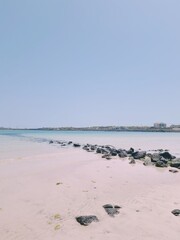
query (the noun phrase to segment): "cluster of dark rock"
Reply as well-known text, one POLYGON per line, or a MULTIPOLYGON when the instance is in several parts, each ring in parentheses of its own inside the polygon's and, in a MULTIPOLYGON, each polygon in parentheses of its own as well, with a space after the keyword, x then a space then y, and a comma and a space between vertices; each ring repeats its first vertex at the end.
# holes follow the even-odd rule
MULTIPOLYGON (((76 217, 76 221, 82 225, 84 226, 88 226, 90 223, 95 222, 99 222, 99 218, 98 220, 97 216, 93 215, 89 215, 85 216, 82 216, 76 217)), ((117 205, 114 205, 114 206, 111 204, 107 204, 103 206, 103 207, 108 215, 112 217, 115 217, 113 216, 119 214, 119 210, 121 207, 117 205)))
MULTIPOLYGON (((130 162, 128 163, 132 164, 136 163, 136 160, 142 160, 144 165, 146 166, 150 165, 154 165, 157 167, 166 167, 170 166, 172 167, 179 168, 180 170, 180 158, 176 158, 176 157, 172 155, 166 150, 163 151, 162 149, 158 150, 154 150, 154 152, 152 153, 144 151, 135 151, 132 147, 128 150, 124 149, 116 149, 115 147, 107 145, 108 146, 101 146, 87 144, 83 146, 83 149, 89 152, 95 152, 98 154, 102 154, 102 158, 107 158, 105 159, 110 160, 112 157, 117 156, 121 158, 129 158, 130 162)), ((177 172, 177 170, 175 171, 170 171, 173 172, 177 172)))
MULTIPOLYGON (((141 160, 145 166, 152 165, 163 168, 168 166, 180 169, 180 158, 177 158, 171 154, 170 154, 168 150, 162 150, 162 149, 150 151, 146 152, 147 151, 139 151, 141 150, 136 151, 135 149, 131 148, 129 150, 118 148, 120 149, 116 149, 114 146, 108 145, 103 146, 99 145, 88 144, 82 145, 78 143, 74 143, 71 141, 65 142, 67 141, 51 141, 53 140, 49 141, 49 144, 58 144, 63 147, 70 145, 76 148, 78 148, 82 147, 82 149, 87 151, 88 152, 93 152, 97 154, 101 154, 103 159, 104 158, 110 160, 111 158, 116 156, 120 158, 127 158, 131 161, 128 162, 131 164, 135 164, 137 160, 141 160)), ((176 170, 169 170, 169 171, 174 173, 179 172, 176 170)))
MULTIPOLYGON (((114 146, 108 145, 103 146, 90 144, 82 145, 78 143, 74 143, 71 141, 65 142, 67 141, 55 141, 51 140, 50 139, 49 144, 58 144, 63 147, 70 146, 70 145, 74 147, 74 148, 78 148, 82 147, 82 149, 88 152, 93 152, 97 154, 101 154, 103 159, 104 158, 108 160, 109 160, 115 157, 124 158, 128 158, 130 164, 135 164, 137 160, 141 160, 145 166, 152 165, 163 168, 169 166, 175 168, 180 169, 180 158, 177 158, 171 154, 170 154, 168 150, 162 150, 162 149, 147 151, 149 152, 139 150, 135 151, 132 147, 128 150, 124 149, 116 149, 114 146)), ((93 222, 99 222, 99 220, 97 216, 93 215, 89 215, 85 216, 82 216, 76 217, 76 221, 80 224, 84 226, 87 226, 93 222)), ((119 211, 121 207, 117 205, 107 204, 103 206, 103 207, 106 212, 109 216, 114 217, 115 215, 120 213, 119 211)), ((176 216, 180 216, 180 209, 174 209, 171 213, 176 216)), ((170 172, 175 173, 179 171, 175 169, 169 169, 170 172)))
POLYGON ((58 144, 63 147, 68 146, 66 145, 71 145, 72 143, 72 141, 67 141, 69 142, 63 141, 55 141, 51 140, 50 139, 49 144, 58 144))
MULTIPOLYGON (((87 216, 82 216, 76 217, 76 220, 80 225, 87 226, 93 222, 99 222, 99 220, 97 216, 93 215, 85 215, 87 216)), ((114 206, 111 204, 107 204, 103 206, 103 207, 108 215, 112 217, 114 217, 116 215, 120 213, 119 210, 121 207, 117 205, 114 205, 114 206)), ((176 216, 180 216, 180 209, 174 209, 171 213, 176 216)), ((135 210, 138 212, 139 212, 139 210, 135 210)))

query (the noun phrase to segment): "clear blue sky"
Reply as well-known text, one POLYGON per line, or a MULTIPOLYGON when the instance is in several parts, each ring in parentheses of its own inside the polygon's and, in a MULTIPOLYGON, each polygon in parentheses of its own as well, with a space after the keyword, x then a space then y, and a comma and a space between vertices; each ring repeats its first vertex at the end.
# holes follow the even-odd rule
POLYGON ((169 124, 180 124, 180 113, 179 109, 180 99, 180 0, 175 0, 0 0, 0 126, 8 127, 75 126, 110 125, 151 125, 157 121, 163 121, 169 124))

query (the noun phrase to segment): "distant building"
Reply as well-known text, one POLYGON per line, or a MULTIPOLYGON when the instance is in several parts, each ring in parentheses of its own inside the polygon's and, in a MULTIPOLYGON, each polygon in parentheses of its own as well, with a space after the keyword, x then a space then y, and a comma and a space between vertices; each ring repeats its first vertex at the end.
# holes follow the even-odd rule
POLYGON ((167 125, 165 123, 159 122, 161 123, 154 123, 154 128, 162 128, 160 129, 165 128, 166 128, 167 125))
POLYGON ((180 128, 180 125, 172 125, 169 127, 174 128, 180 128))

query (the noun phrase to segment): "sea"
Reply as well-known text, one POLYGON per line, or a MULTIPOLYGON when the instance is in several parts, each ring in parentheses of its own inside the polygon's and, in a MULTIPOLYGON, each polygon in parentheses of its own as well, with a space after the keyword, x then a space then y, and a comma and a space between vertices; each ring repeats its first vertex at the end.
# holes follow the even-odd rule
POLYGON ((64 131, 30 130, 0 130, 0 161, 3 161, 17 159, 24 157, 34 156, 40 154, 45 154, 62 151, 63 148, 72 148, 72 146, 61 147, 57 144, 49 144, 49 140, 66 141, 71 141, 74 143, 86 144, 111 145, 117 148, 129 149, 131 147, 137 150, 142 149, 140 150, 150 151, 159 149, 168 150, 173 154, 178 157, 180 157, 180 133, 151 132, 128 132, 94 131, 64 131))

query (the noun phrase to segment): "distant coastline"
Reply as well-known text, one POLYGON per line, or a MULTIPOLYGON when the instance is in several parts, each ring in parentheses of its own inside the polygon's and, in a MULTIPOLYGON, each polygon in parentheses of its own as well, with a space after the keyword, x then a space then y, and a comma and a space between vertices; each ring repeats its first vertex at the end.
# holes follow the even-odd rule
POLYGON ((53 131, 104 131, 123 132, 180 132, 180 125, 172 125, 169 127, 165 127, 161 128, 150 126, 151 127, 147 126, 101 126, 83 127, 57 127, 55 128, 51 127, 33 128, 8 128, 0 127, 0 130, 34 130, 53 131))

